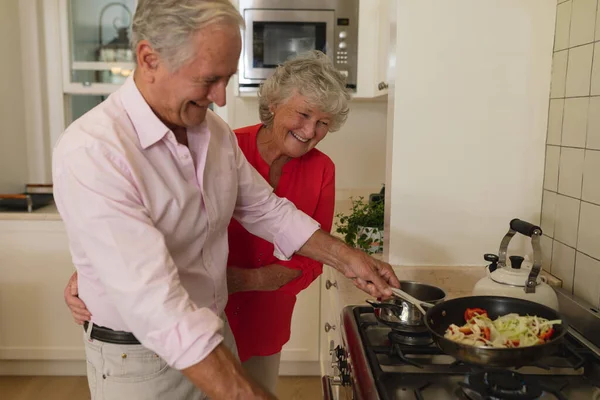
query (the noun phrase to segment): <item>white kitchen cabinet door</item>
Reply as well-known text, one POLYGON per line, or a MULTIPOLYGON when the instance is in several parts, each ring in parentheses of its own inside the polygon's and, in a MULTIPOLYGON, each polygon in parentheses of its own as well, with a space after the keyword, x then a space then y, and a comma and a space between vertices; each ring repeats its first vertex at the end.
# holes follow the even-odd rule
POLYGON ((290 339, 282 349, 281 362, 319 362, 319 321, 320 289, 321 277, 320 277, 298 295, 292 319, 290 339))
POLYGON ((332 376, 333 372, 331 365, 332 357, 330 353, 331 341, 334 341, 334 347, 340 344, 339 333, 335 316, 335 307, 332 305, 337 301, 333 297, 337 296, 336 288, 332 286, 330 267, 324 267, 321 286, 321 314, 319 330, 320 342, 320 358, 321 376, 332 376))
POLYGON ((361 0, 359 4, 359 27, 357 81, 357 93, 352 97, 365 99, 386 96, 388 92, 388 80, 387 76, 390 33, 389 16, 390 6, 389 2, 395 0, 361 0))
POLYGON ((37 221, 5 220, 0 222, 0 360, 85 360, 81 327, 75 324, 63 300, 63 290, 74 269, 71 260, 65 229, 62 221, 37 221))

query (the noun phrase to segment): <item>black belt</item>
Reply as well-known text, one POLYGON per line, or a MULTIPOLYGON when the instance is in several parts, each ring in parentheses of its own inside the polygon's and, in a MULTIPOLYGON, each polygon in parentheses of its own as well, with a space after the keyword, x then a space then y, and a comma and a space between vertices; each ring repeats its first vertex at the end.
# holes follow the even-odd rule
MULTIPOLYGON (((128 332, 118 331, 113 330, 109 328, 103 327, 93 324, 92 329, 90 336, 91 338, 99 341, 113 344, 130 345, 137 345, 141 344, 132 333, 128 332)), ((87 333, 88 325, 89 325, 88 321, 85 321, 83 326, 87 333)))

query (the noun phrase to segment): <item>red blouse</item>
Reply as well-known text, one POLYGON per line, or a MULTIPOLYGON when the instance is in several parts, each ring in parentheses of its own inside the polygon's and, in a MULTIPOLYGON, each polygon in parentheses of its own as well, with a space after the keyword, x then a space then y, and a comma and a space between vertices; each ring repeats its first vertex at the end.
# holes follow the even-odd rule
MULTIPOLYGON (((298 293, 309 286, 322 272, 322 264, 302 256, 294 255, 290 261, 282 261, 273 256, 274 245, 249 233, 236 221, 232 219, 228 229, 230 251, 227 265, 243 268, 257 268, 271 264, 278 264, 303 271, 302 275, 275 291, 263 291, 237 292, 230 295, 225 311, 237 344, 239 355, 242 362, 254 356, 266 356, 278 353, 289 339, 292 314, 298 293)), ((327 232, 331 231, 334 209, 335 185, 335 173, 334 164, 328 156, 314 148, 302 157, 290 160, 284 166, 275 194, 288 199, 299 209, 309 215, 321 224, 321 228, 327 232)), ((235 130, 239 146, 249 162, 268 182, 269 179, 269 166, 260 156, 256 141, 257 134, 262 124, 235 130)))

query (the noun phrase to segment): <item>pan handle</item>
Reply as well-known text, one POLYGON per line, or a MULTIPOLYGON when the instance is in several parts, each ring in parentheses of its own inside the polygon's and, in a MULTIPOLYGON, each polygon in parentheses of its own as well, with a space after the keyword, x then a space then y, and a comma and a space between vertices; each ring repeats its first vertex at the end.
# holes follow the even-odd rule
POLYGON ((513 219, 510 223, 510 228, 515 231, 525 236, 531 237, 535 234, 542 236, 542 231, 540 227, 519 219, 513 219))

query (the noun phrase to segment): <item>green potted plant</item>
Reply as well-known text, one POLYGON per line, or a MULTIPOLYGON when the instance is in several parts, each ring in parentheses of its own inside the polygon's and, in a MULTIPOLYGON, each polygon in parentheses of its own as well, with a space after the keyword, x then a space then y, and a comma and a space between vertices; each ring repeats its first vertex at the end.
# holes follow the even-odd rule
POLYGON ((383 251, 384 202, 380 200, 372 202, 365 202, 363 197, 351 198, 352 205, 351 212, 347 215, 340 213, 336 214, 336 232, 343 235, 345 242, 370 254, 379 253, 383 251))

